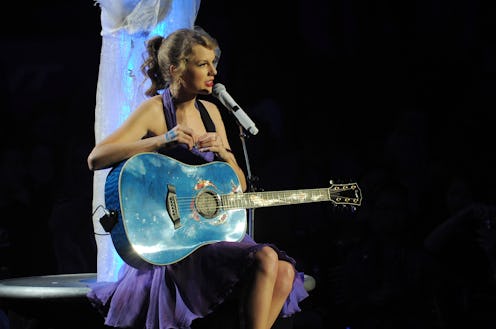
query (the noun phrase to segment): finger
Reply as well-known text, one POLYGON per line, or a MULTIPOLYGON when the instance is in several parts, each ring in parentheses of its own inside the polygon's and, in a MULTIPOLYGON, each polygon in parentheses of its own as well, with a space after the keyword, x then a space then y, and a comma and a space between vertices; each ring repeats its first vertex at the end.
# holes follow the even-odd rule
POLYGON ((194 144, 195 144, 193 136, 190 135, 186 133, 182 132, 180 135, 181 137, 180 142, 183 143, 187 145, 189 149, 193 148, 194 144))
POLYGON ((185 125, 178 124, 173 128, 178 134, 181 133, 182 133, 186 135, 192 136, 194 135, 194 131, 189 127, 185 125))
POLYGON ((214 133, 207 133, 200 136, 199 135, 198 141, 201 142, 215 141, 217 139, 218 135, 214 133))

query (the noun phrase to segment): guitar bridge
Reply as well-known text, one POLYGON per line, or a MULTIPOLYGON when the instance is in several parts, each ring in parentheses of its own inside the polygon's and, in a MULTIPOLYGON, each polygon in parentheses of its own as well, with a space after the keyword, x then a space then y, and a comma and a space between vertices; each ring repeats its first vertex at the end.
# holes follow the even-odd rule
POLYGON ((179 210, 178 208, 176 190, 174 186, 168 183, 167 188, 168 188, 168 192, 166 198, 166 208, 170 218, 173 223, 174 227, 174 229, 177 229, 181 227, 179 210))

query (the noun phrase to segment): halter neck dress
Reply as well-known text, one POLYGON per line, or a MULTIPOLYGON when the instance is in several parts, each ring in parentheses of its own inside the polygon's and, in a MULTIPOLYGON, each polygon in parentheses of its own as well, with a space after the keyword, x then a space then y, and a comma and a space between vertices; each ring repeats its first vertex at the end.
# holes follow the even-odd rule
MULTIPOLYGON (((123 328, 169 329, 173 328, 182 329, 190 328, 193 320, 207 316, 234 293, 239 285, 247 276, 254 261, 254 254, 267 244, 258 244, 246 233, 242 240, 238 242, 223 241, 202 246, 186 257, 175 263, 168 265, 152 265, 145 269, 138 269, 126 264, 122 265, 116 282, 99 282, 92 284, 87 296, 91 303, 105 318, 104 325, 123 328)), ((299 303, 309 295, 304 287, 304 273, 296 272, 292 290, 283 307, 280 317, 288 317, 300 311, 299 303)), ((188 164, 199 164, 217 160, 212 152, 190 151, 186 148, 178 146, 166 154, 188 164)), ((164 112, 169 131, 176 125, 175 109, 168 88, 163 94, 164 112)), ((207 131, 215 131, 215 126, 201 102, 197 100, 196 104, 207 131)), ((287 261, 295 265, 295 260, 274 245, 269 245, 279 254, 279 259, 287 261)))

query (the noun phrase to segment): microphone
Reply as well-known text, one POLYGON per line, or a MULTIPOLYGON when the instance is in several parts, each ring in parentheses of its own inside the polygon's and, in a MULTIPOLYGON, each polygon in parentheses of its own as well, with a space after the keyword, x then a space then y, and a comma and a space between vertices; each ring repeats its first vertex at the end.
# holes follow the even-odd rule
POLYGON ((258 130, 254 123, 248 116, 239 106, 229 94, 226 89, 225 86, 219 83, 217 83, 213 86, 213 90, 212 94, 217 98, 218 98, 223 105, 234 114, 240 124, 248 131, 255 136, 258 132, 258 130))

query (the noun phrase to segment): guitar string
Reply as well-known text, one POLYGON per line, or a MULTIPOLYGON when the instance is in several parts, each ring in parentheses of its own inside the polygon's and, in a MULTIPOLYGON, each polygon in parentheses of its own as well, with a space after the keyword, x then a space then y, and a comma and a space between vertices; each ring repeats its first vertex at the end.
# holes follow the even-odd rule
MULTIPOLYGON (((194 204, 200 207, 215 206, 215 208, 224 209, 229 209, 234 207, 245 208, 249 207, 251 205, 267 205, 276 203, 281 204, 291 204, 295 200, 301 203, 309 203, 329 200, 328 190, 326 187, 321 189, 299 190, 284 192, 265 192, 261 194, 259 193, 242 193, 238 195, 234 194, 217 195, 213 195, 207 200, 198 199, 198 196, 176 197, 176 199, 178 206, 182 207, 190 205, 196 200, 194 204), (251 196, 259 196, 256 200, 248 199, 246 198, 251 196), (281 197, 274 197, 283 195, 283 201, 281 197)), ((352 197, 339 195, 342 191, 356 191, 354 190, 339 190, 336 197, 346 204, 354 204, 359 202, 360 198, 357 196, 352 197)))
MULTIPOLYGON (((285 198, 294 199, 300 199, 310 197, 329 197, 329 194, 338 197, 353 199, 358 199, 360 198, 356 195, 353 197, 342 195, 339 193, 344 191, 338 191, 338 193, 328 193, 327 189, 315 189, 317 190, 301 191, 299 193, 291 192, 265 192, 261 194, 260 192, 252 193, 228 194, 224 194, 220 195, 218 194, 212 195, 211 200, 217 200, 217 198, 226 199, 231 199, 237 201, 241 201, 245 200, 251 196, 255 196, 259 199, 267 199, 271 200, 278 199, 282 198, 276 196, 281 196, 285 198)), ((198 199, 198 195, 196 196, 177 197, 175 198, 181 202, 190 202, 193 200, 198 199)))

